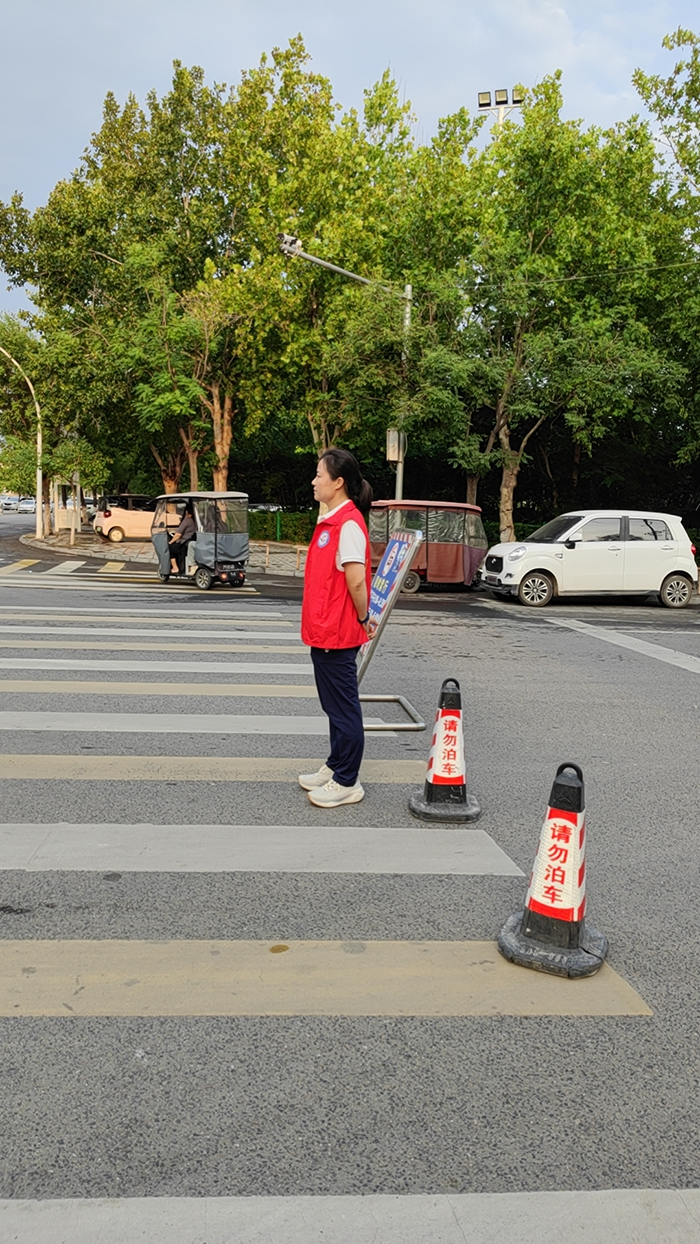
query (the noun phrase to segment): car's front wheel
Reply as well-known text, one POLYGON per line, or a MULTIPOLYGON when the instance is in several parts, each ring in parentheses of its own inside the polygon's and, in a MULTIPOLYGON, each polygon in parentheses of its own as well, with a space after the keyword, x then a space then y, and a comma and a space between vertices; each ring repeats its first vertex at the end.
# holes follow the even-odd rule
POLYGON ((554 594, 554 584, 550 576, 543 572, 535 571, 525 575, 519 585, 517 594, 521 604, 531 607, 544 607, 550 602, 554 594))
POLYGON ((692 592, 692 585, 689 579, 684 575, 677 573, 668 576, 662 584, 659 596, 661 603, 668 608, 683 608, 689 603, 692 592))

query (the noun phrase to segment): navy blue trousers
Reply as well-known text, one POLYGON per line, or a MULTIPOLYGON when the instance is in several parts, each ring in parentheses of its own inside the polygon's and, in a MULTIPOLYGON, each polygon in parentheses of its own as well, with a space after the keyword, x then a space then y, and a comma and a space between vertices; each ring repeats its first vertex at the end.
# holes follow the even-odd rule
POLYGON ((364 748, 364 729, 357 682, 356 659, 358 648, 336 649, 326 650, 312 647, 310 651, 320 703, 329 718, 331 750, 326 764, 333 770, 335 780, 342 786, 352 786, 357 782, 364 748))

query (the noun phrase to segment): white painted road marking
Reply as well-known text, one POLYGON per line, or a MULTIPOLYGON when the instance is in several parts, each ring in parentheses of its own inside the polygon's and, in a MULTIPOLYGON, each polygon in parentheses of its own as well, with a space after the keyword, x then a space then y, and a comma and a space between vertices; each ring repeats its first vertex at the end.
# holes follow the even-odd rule
POLYGON ((625 1190, 450 1194, 315 1196, 169 1197, 42 1200, 6 1200, 0 1202, 0 1227, 4 1239, 22 1244, 97 1244, 184 1244, 200 1240, 210 1244, 364 1244, 522 1244, 560 1244, 567 1239, 594 1244, 697 1244, 700 1218, 700 1190, 637 1189, 625 1190))
POLYGON ((64 574, 69 574, 87 564, 84 560, 68 560, 56 564, 45 571, 41 572, 43 575, 64 574))
POLYGON ((589 624, 573 619, 566 620, 547 616, 546 621, 554 625, 575 631, 588 636, 654 659, 696 674, 700 674, 700 658, 642 640, 621 632, 589 624))
POLYGON ((16 679, 0 679, 0 692, 6 694, 44 694, 146 696, 287 698, 317 699, 316 685, 244 683, 218 683, 200 682, 188 683, 95 681, 62 679, 35 681, 16 679))
MULTIPOLYGON (((131 628, 125 627, 106 629, 96 619, 92 627, 52 626, 0 625, 0 634, 20 638, 27 635, 57 638, 76 636, 89 636, 98 639, 126 637, 149 638, 163 638, 169 641, 165 648, 176 641, 188 639, 202 639, 202 629, 187 631, 170 629, 164 630, 131 628)), ((293 637, 279 631, 265 632, 258 629, 260 624, 239 624, 239 630, 218 632, 213 636, 216 640, 227 639, 238 640, 248 638, 262 639, 289 640, 293 637)))
MULTIPOLYGON (((219 714, 95 713, 63 712, 22 712, 0 711, 0 731, 113 733, 287 735, 327 736, 328 732, 328 721, 325 715, 311 716, 284 716, 276 714, 238 715, 219 714)), ((384 724, 381 718, 365 718, 365 725, 384 724)), ((392 733, 385 731, 384 737, 392 733)))
MULTIPOLYGON (((83 594, 97 593, 102 597, 135 595, 140 599, 146 597, 173 598, 177 595, 200 596, 193 580, 176 583, 159 583, 155 576, 145 576, 139 583, 133 578, 123 583, 123 576, 109 578, 105 576, 100 579, 96 572, 77 576, 66 575, 38 572, 24 574, 20 571, 21 589, 43 592, 50 590, 83 594)), ((259 592, 253 585, 236 588, 237 597, 259 596, 259 592)), ((18 581, 5 583, 0 571, 0 580, 4 590, 20 588, 18 581)))
MULTIPOLYGON (((151 643, 144 641, 121 642, 111 639, 89 640, 85 639, 66 641, 54 638, 21 640, 18 636, 18 640, 0 638, 0 649, 50 650, 163 652, 260 653, 268 652, 293 655, 304 653, 307 649, 299 643, 290 646, 264 644, 226 643, 178 643, 170 640, 151 643)), ((275 640, 289 641, 292 637, 274 635, 275 640)), ((54 633, 60 635, 60 629, 54 633)))
MULTIPOLYGON (((230 610, 224 604, 216 613, 211 611, 153 610, 149 613, 135 612, 133 608, 122 610, 115 608, 104 609, 89 607, 61 606, 58 614, 55 606, 31 606, 31 612, 20 613, 21 606, 14 605, 0 605, 0 613, 10 613, 21 619, 33 619, 37 613, 52 614, 56 620, 63 620, 65 614, 80 614, 82 619, 96 617, 107 621, 124 619, 139 622, 150 620, 160 621, 175 619, 183 619, 197 620, 204 618, 210 621, 227 622, 234 618, 249 620, 266 621, 284 618, 281 612, 256 612, 245 610, 238 611, 230 610)), ((291 625, 287 621, 282 625, 291 625)), ((291 617, 297 616, 292 612, 291 617)))
POLYGON ((0 869, 29 871, 222 872, 343 873, 413 875, 463 875, 524 876, 519 868, 484 830, 432 827, 389 828, 351 827, 340 824, 314 827, 198 825, 194 834, 192 825, 112 824, 0 824, 0 869))
POLYGON ((310 661, 304 664, 280 663, 233 662, 149 660, 139 661, 121 660, 107 661, 73 658, 0 658, 0 669, 13 670, 59 670, 142 673, 179 673, 196 674, 213 673, 221 675, 246 673, 265 674, 301 674, 314 675, 310 661))

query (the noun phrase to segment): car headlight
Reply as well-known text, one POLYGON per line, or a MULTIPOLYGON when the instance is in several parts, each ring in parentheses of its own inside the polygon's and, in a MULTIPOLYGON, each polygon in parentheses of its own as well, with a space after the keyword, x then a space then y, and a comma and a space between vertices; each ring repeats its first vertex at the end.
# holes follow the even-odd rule
POLYGON ((517 547, 508 554, 507 560, 510 562, 514 562, 519 560, 527 553, 527 547, 523 545, 517 547))

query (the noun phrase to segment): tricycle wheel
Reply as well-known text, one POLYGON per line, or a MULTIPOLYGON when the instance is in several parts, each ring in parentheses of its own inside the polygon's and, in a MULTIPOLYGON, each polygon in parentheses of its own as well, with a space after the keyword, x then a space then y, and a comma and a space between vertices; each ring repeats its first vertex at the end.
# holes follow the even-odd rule
POLYGON ((198 567, 194 577, 196 586, 201 590, 208 590, 212 587, 213 581, 213 574, 205 567, 198 567))
POLYGON ((406 576, 401 587, 401 592, 403 593, 414 594, 418 592, 421 582, 420 576, 414 571, 410 570, 406 576))

